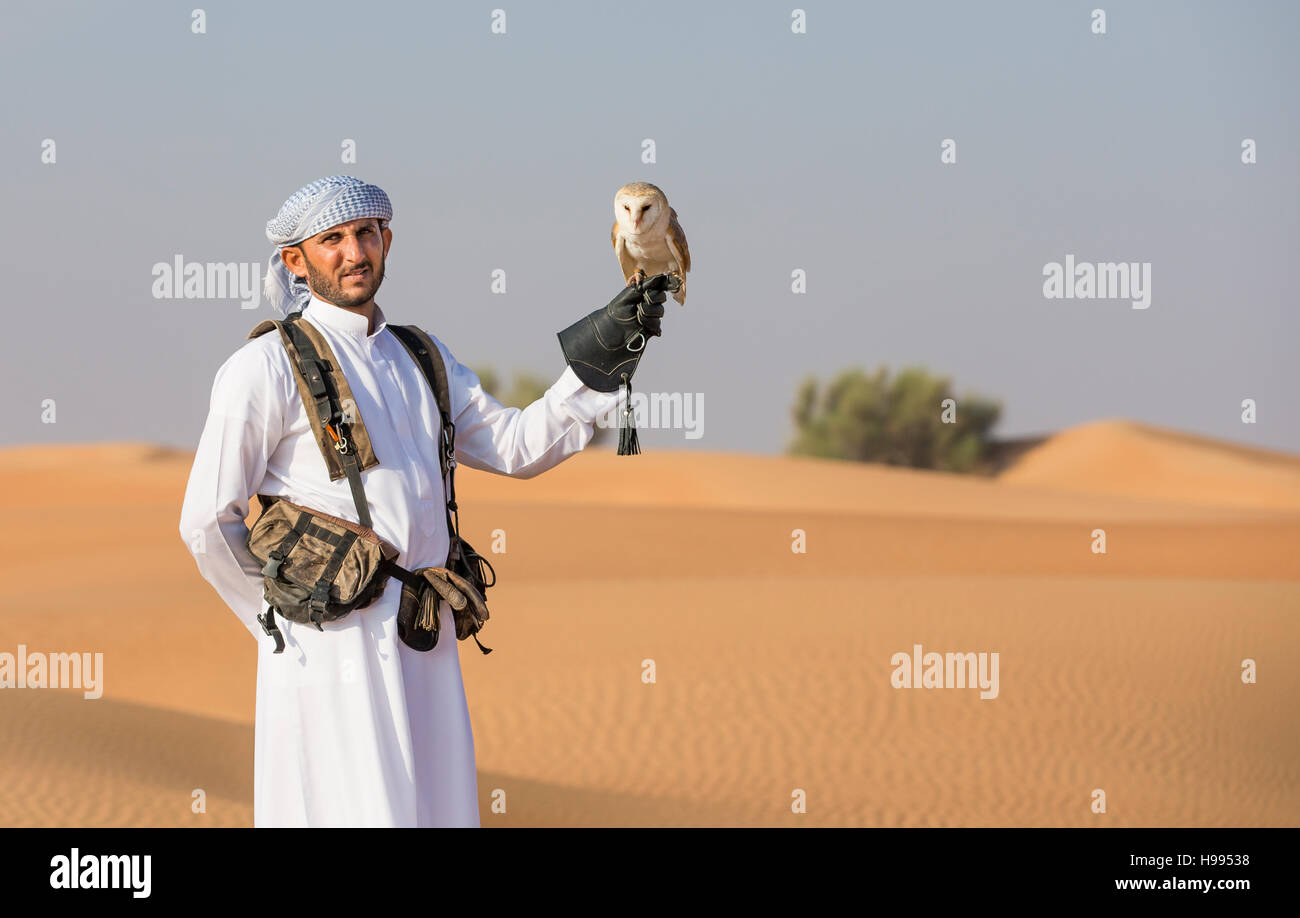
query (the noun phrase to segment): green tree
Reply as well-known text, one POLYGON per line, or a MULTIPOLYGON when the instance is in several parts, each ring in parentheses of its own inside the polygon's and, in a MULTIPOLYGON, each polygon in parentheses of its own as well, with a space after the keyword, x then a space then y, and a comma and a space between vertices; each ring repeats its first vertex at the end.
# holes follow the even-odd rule
POLYGON ((491 366, 471 367, 476 374, 484 391, 496 398, 500 403, 509 407, 525 407, 544 395, 550 384, 542 378, 526 372, 515 372, 509 389, 503 387, 501 378, 491 366))
POLYGON ((471 370, 478 376, 481 386, 487 393, 499 398, 500 388, 500 380, 495 370, 488 366, 482 366, 480 367, 471 367, 471 370))
POLYGON ((1001 415, 1002 404, 971 394, 958 398, 952 394, 950 379, 933 375, 922 367, 908 367, 892 378, 883 366, 872 375, 859 368, 842 371, 823 388, 810 376, 797 389, 793 411, 796 431, 788 450, 791 454, 855 460, 960 472, 978 471, 990 458, 989 432, 1001 415), (955 421, 944 424, 944 399, 955 399, 955 421))
POLYGON ((540 377, 524 372, 516 372, 513 376, 512 383, 504 398, 500 399, 503 404, 523 408, 542 397, 551 384, 540 377))

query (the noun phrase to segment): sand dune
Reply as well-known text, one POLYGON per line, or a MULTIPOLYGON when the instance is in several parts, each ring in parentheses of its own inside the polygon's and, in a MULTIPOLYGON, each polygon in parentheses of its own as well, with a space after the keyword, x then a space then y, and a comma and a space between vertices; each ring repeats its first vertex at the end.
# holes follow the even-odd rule
POLYGON ((999 477, 1006 483, 1042 485, 1073 491, 1190 503, 1195 505, 1300 510, 1300 458, 1293 455, 1217 441, 1185 433, 1122 420, 1106 420, 1065 430, 1025 455, 999 477))
MULTIPOLYGON (((459 479, 464 533, 485 551, 494 529, 505 531, 484 658, 472 644, 461 655, 475 733, 483 825, 1300 825, 1300 731, 1293 715, 1300 697, 1300 460, 1119 422, 1102 422, 1057 434, 994 480, 812 459, 660 452, 629 458, 592 450, 528 482, 466 471, 459 479), (966 689, 893 689, 891 656, 921 643, 926 650, 1000 653, 999 697, 985 701, 966 689), (1243 686, 1238 673, 1244 657, 1258 661, 1259 684, 1243 686), (494 815, 486 805, 494 787, 507 790, 508 813, 494 815), (1108 554, 1091 553, 1092 529, 1107 529, 1108 554), (1092 814, 1089 794, 1106 789, 1108 813, 1092 814), (791 530, 806 531, 807 554, 791 552, 791 530), (807 814, 790 812, 794 789, 807 792, 807 814), (655 660, 657 682, 641 683, 642 660, 655 660)), ((0 825, 251 825, 254 645, 201 578, 175 532, 190 455, 139 444, 0 449, 1 507, 29 525, 0 533, 0 648, 104 652, 105 696, 95 701, 62 690, 0 689, 0 825), (206 813, 191 812, 193 789, 206 791, 206 813)))

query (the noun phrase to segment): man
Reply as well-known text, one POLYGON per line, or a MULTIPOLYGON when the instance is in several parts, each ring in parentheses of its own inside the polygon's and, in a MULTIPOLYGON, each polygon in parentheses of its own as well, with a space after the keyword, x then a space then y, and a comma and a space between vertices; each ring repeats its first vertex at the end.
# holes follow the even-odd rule
MULTIPOLYGON (((242 346, 219 368, 182 508, 180 531, 204 576, 259 643, 255 732, 254 826, 479 826, 473 740, 460 668, 453 616, 444 601, 438 609, 444 639, 426 653, 399 641, 396 620, 402 583, 390 579, 379 601, 322 627, 277 619, 286 648, 280 654, 256 617, 265 611, 261 566, 246 548, 249 497, 259 492, 355 522, 358 515, 347 480, 331 480, 301 400, 288 354, 278 334, 263 334, 242 346)), ((437 403, 419 367, 390 330, 374 297, 382 282, 391 239, 391 204, 383 190, 348 176, 328 176, 298 190, 267 225, 267 237, 277 245, 266 281, 267 295, 281 312, 297 311, 326 338, 347 380, 379 463, 361 476, 377 535, 401 550, 397 563, 408 570, 445 564, 449 544, 437 449, 440 427, 437 403)), ((482 389, 478 378, 433 337, 447 369, 458 464, 524 479, 553 467, 591 442, 595 419, 618 407, 618 387, 636 366, 627 353, 658 332, 665 293, 648 285, 627 287, 611 304, 559 334, 569 367, 545 395, 524 409, 504 407, 482 389), (612 330, 639 339, 628 349, 604 350, 612 330)))

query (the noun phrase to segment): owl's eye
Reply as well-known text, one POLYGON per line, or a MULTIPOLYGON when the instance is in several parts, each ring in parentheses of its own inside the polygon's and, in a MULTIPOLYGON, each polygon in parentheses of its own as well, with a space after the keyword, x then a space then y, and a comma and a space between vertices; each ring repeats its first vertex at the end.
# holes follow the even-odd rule
POLYGON ((630 208, 629 206, 625 204, 624 206, 626 210, 630 212, 630 208))
POLYGON ((643 213, 647 210, 648 210, 650 205, 647 204, 642 207, 641 210, 643 213))

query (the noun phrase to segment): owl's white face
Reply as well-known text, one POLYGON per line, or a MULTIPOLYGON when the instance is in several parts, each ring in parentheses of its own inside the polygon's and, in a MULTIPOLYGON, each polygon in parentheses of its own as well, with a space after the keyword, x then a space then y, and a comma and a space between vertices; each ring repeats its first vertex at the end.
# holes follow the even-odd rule
POLYGON ((655 196, 620 195, 615 202, 615 216, 620 228, 626 233, 636 235, 655 225, 662 211, 661 201, 655 196))

